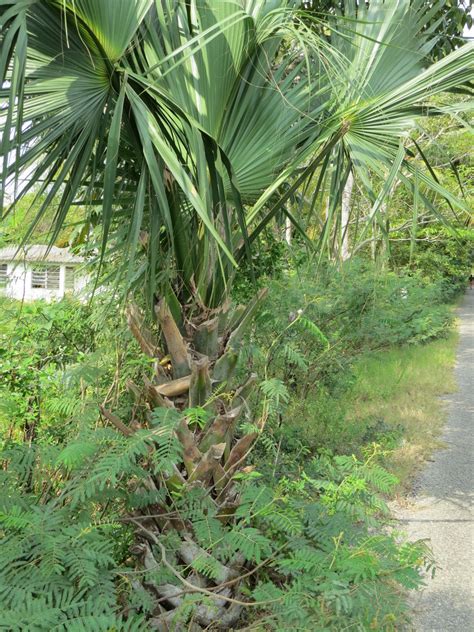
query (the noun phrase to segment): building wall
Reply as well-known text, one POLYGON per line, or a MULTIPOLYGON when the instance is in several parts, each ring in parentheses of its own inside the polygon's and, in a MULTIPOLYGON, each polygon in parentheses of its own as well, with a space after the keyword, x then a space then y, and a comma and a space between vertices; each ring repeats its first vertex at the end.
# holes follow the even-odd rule
POLYGON ((66 264, 51 264, 60 266, 59 289, 32 288, 32 269, 37 264, 28 262, 25 263, 21 262, 16 264, 11 262, 7 264, 8 283, 6 287, 0 289, 3 294, 13 299, 29 301, 34 300, 43 299, 48 301, 56 299, 62 298, 67 291, 76 294, 82 290, 86 284, 86 277, 77 273, 77 266, 66 265, 76 268, 74 284, 74 290, 65 290, 66 264))

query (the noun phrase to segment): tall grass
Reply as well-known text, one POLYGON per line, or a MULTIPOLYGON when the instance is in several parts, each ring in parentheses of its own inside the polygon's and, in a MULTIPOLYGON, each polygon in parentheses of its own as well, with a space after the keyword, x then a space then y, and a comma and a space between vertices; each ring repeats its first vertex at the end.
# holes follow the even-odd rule
POLYGON ((402 486, 407 486, 416 470, 440 443, 440 435, 445 415, 444 404, 440 396, 446 395, 454 391, 456 387, 453 372, 458 336, 454 330, 447 337, 422 345, 397 348, 365 355, 355 365, 355 382, 350 390, 346 419, 349 426, 367 426, 367 420, 379 421, 382 437, 385 432, 389 436, 391 431, 400 438, 388 457, 390 468, 400 480, 402 486))

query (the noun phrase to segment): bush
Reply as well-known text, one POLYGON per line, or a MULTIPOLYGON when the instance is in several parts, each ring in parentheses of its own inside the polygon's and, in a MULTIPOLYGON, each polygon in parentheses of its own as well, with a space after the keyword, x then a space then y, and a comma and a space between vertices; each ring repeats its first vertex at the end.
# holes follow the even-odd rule
MULTIPOLYGON (((194 569, 208 577, 210 587, 224 567, 232 564, 234 581, 240 581, 240 601, 260 604, 244 611, 251 621, 256 615, 266 630, 315 629, 341 630, 341 625, 358 626, 362 629, 394 630, 404 619, 403 601, 395 587, 414 588, 421 583, 421 571, 432 564, 424 543, 400 544, 396 533, 385 532, 387 509, 380 495, 388 493, 396 480, 376 463, 376 449, 361 459, 324 454, 311 461, 299 477, 282 478, 274 488, 259 483, 256 472, 246 474, 239 484, 240 505, 223 520, 216 516, 205 490, 197 488, 183 495, 177 493, 173 504, 167 507, 141 487, 151 438, 142 433, 130 443, 114 431, 98 430, 85 436, 78 436, 64 448, 33 449, 27 446, 6 446, 0 454, 5 465, 0 478, 0 528, 5 542, 0 554, 0 606, 3 624, 10 630, 44 632, 53 629, 87 631, 118 629, 132 631, 149 629, 142 615, 149 614, 150 603, 143 585, 166 584, 178 594, 183 590, 182 577, 192 581, 194 569), (182 542, 172 529, 156 545, 149 543, 149 566, 137 577, 126 549, 131 537, 120 517, 135 515, 146 533, 146 516, 159 510, 191 523, 197 550, 191 564, 179 562, 176 548, 182 542), (174 575, 162 560, 161 545, 166 547, 168 561, 173 562, 174 575)), ((180 630, 191 622, 199 607, 201 613, 211 612, 216 602, 198 589, 191 593, 178 598, 171 629, 180 630)), ((173 456, 169 449, 160 464, 156 463, 156 473, 173 456)))
MULTIPOLYGON (((444 282, 428 283, 417 275, 401 275, 379 269, 367 262, 353 261, 339 270, 329 265, 315 278, 309 272, 291 275, 270 284, 269 297, 258 317, 248 351, 249 360, 258 373, 286 384, 290 399, 280 413, 267 421, 265 438, 257 447, 254 457, 263 473, 283 475, 322 448, 328 448, 339 454, 359 452, 367 443, 376 439, 371 429, 381 420, 369 419, 354 424, 347 421, 348 400, 354 380, 353 364, 363 354, 396 346, 421 344, 444 335, 451 329, 452 313, 446 299, 444 282)), ((399 433, 392 436, 382 432, 378 440, 394 448, 394 442, 401 440, 399 433)))
POLYGON ((94 351, 94 340, 88 324, 90 313, 89 307, 68 299, 49 304, 41 301, 28 304, 23 304, 3 299, 0 320, 0 430, 11 439, 29 441, 38 440, 48 442, 61 440, 67 431, 66 420, 82 407, 78 389, 70 393, 64 379, 65 369, 73 363, 83 360, 86 353, 94 351))
POLYGON ((266 361, 274 367, 293 365, 303 369, 317 372, 317 381, 328 385, 332 383, 332 377, 347 367, 347 359, 363 351, 404 344, 414 344, 438 337, 447 331, 452 322, 444 283, 428 283, 420 277, 380 270, 367 262, 352 261, 341 269, 328 267, 316 278, 309 272, 290 275, 283 280, 271 283, 269 297, 256 323, 254 339, 261 348, 272 349, 266 361))
MULTIPOLYGON (((116 410, 125 415, 132 409, 135 400, 125 386, 131 380, 150 370, 150 363, 140 352, 123 319, 110 311, 105 312, 101 301, 97 300, 93 308, 69 298, 50 303, 42 301, 23 303, 2 299, 0 317, 0 432, 11 440, 55 444, 60 443, 79 427, 91 427, 98 419, 98 403, 112 396, 117 404, 116 410)), ((105 303, 111 298, 103 297, 105 303)))
POLYGON ((269 523, 271 538, 275 546, 283 545, 276 555, 266 580, 259 582, 253 592, 255 599, 272 601, 266 623, 274 630, 341 630, 347 626, 356 629, 396 630, 407 619, 403 600, 394 587, 414 588, 420 585, 420 572, 433 566, 425 543, 399 544, 396 533, 389 534, 385 529, 387 509, 380 497, 380 493, 387 494, 395 483, 394 477, 373 462, 377 452, 376 448, 362 460, 347 456, 334 457, 327 453, 311 461, 306 472, 297 480, 282 479, 276 491, 280 499, 273 507, 274 512, 281 511, 280 517, 270 511, 259 520, 261 524, 269 523))
POLYGON ((7 444, 0 453, 3 465, 0 478, 0 532, 2 539, 0 558, 0 610, 2 614, 0 628, 16 632, 47 632, 51 630, 87 632, 107 631, 114 629, 132 632, 142 630, 141 619, 132 617, 126 622, 120 614, 116 579, 118 539, 125 540, 124 527, 111 521, 112 515, 103 520, 103 507, 87 502, 74 505, 68 489, 70 482, 60 460, 60 448, 7 444))
POLYGON ((465 290, 474 260, 474 235, 472 229, 457 228, 456 232, 440 225, 428 225, 419 229, 417 233, 417 247, 410 260, 410 248, 407 242, 398 242, 393 245, 393 252, 395 265, 406 274, 415 274, 427 283, 436 284, 440 289, 444 301, 448 302, 453 300, 457 295, 465 290))

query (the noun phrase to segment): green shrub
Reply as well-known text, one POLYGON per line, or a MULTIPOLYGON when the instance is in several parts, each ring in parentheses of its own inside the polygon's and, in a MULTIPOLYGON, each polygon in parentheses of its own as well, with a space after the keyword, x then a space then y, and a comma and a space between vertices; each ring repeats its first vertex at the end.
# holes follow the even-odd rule
POLYGON ((446 304, 446 292, 444 283, 427 283, 419 276, 403 275, 381 270, 371 264, 361 261, 352 261, 340 270, 334 267, 326 267, 316 278, 308 272, 290 275, 279 281, 271 283, 269 297, 256 322, 254 341, 263 349, 271 349, 264 359, 272 370, 281 374, 288 368, 296 370, 298 376, 307 381, 332 386, 340 372, 345 370, 354 356, 363 351, 398 345, 424 342, 444 334, 450 326, 452 319, 449 308, 446 304))
POLYGON ((3 465, 0 477, 0 533, 2 540, 0 559, 0 629, 16 632, 48 632, 52 630, 85 632, 108 631, 112 629, 136 631, 141 630, 141 618, 133 617, 126 621, 120 616, 116 581, 117 555, 117 541, 125 538, 123 525, 101 518, 100 506, 89 503, 74 506, 67 492, 68 479, 61 467, 60 448, 7 444, 0 454, 3 465))
POLYGON ((465 290, 474 260, 474 231, 469 228, 457 228, 456 232, 439 224, 429 225, 419 227, 416 236, 418 240, 416 250, 411 254, 409 242, 404 241, 396 242, 393 247, 394 263, 400 270, 410 274, 414 272, 427 283, 437 284, 440 289, 443 301, 448 302, 453 300, 457 295, 465 290))
MULTIPOLYGON (((235 481, 236 501, 222 517, 203 488, 183 489, 174 469, 180 458, 180 446, 174 437, 180 414, 170 410, 166 417, 145 408, 131 396, 129 382, 151 369, 115 314, 106 320, 96 311, 70 303, 28 305, 18 322, 4 316, 0 370, 5 378, 3 403, 0 491, 0 533, 5 543, 0 554, 0 607, 9 630, 144 630, 157 611, 147 592, 154 583, 169 585, 179 596, 174 601, 174 630, 190 624, 197 612, 212 614, 216 599, 204 591, 188 589, 198 572, 212 590, 223 567, 231 568, 239 579, 239 600, 254 603, 239 616, 268 630, 396 629, 407 617, 400 589, 419 586, 422 569, 431 565, 428 551, 422 543, 406 544, 386 528, 389 521, 383 499, 396 481, 379 463, 383 456, 379 447, 366 452, 364 446, 376 442, 389 449, 398 443, 403 429, 386 427, 381 419, 371 418, 357 425, 347 423, 344 399, 354 381, 352 363, 363 352, 398 344, 416 344, 443 334, 451 321, 442 284, 426 284, 420 277, 381 272, 368 264, 355 262, 339 271, 328 267, 315 279, 309 273, 289 275, 271 283, 270 298, 257 318, 243 361, 264 379, 252 405, 259 408, 266 425, 253 454, 253 464, 235 481), (186 564, 177 552, 182 543, 173 529, 158 542, 146 535, 146 523, 159 512, 174 520, 185 520, 199 552, 186 564), (130 438, 99 422, 97 403, 111 398, 119 415, 146 423, 130 438), (136 570, 133 530, 142 535, 151 556, 145 572, 136 570), (161 494, 152 486, 153 476, 167 481, 169 491, 161 494)), ((255 429, 244 422, 238 432, 244 434, 255 429)))
POLYGON ((50 304, 40 301, 24 304, 3 299, 0 317, 0 431, 9 437, 30 442, 37 439, 48 443, 62 440, 67 432, 67 421, 83 408, 78 388, 70 390, 64 379, 66 367, 83 360, 86 354, 94 352, 94 338, 88 325, 90 311, 88 307, 70 299, 50 304))
POLYGON ((117 404, 116 411, 125 415, 132 409, 134 400, 125 385, 151 369, 150 362, 140 352, 123 319, 110 311, 105 312, 103 302, 107 303, 108 298, 104 297, 95 303, 93 308, 69 298, 50 303, 39 301, 24 303, 2 299, 0 314, 0 434, 13 440, 54 444, 60 443, 79 426, 87 428, 97 421, 98 403, 112 396, 117 404))
POLYGON ((308 455, 314 455, 322 448, 329 448, 338 454, 359 453, 366 444, 375 441, 393 449, 402 440, 402 433, 385 427, 381 419, 369 418, 352 422, 347 419, 355 376, 353 365, 363 354, 392 347, 421 344, 447 334, 452 322, 452 312, 446 301, 445 282, 428 283, 417 275, 402 275, 380 269, 365 261, 352 261, 340 270, 330 265, 322 269, 316 279, 309 272, 291 275, 271 283, 268 299, 257 319, 252 338, 249 342, 248 360, 259 374, 281 381, 287 386, 290 395, 288 404, 276 415, 267 421, 265 437, 256 448, 254 460, 265 475, 284 475, 297 465, 301 467, 308 455))
MULTIPOLYGON (((245 475, 239 484, 240 504, 225 520, 219 519, 205 490, 197 488, 181 495, 178 490, 172 504, 163 508, 164 497, 156 498, 142 486, 150 441, 163 445, 152 471, 158 476, 174 463, 173 444, 163 434, 141 433, 129 441, 112 430, 99 430, 76 438, 66 447, 34 449, 28 446, 5 446, 1 455, 4 465, 0 479, 0 529, 4 543, 0 555, 0 605, 3 626, 14 631, 86 630, 146 630, 150 604, 143 586, 166 583, 178 593, 183 590, 182 578, 191 578, 195 569, 212 580, 231 562, 240 580, 240 601, 260 604, 247 610, 247 617, 264 622, 266 630, 307 629, 338 630, 347 625, 367 629, 394 630, 406 617, 399 587, 414 588, 421 583, 421 571, 432 564, 424 543, 400 543, 398 534, 385 531, 387 509, 380 495, 390 492, 395 478, 376 464, 377 450, 362 459, 324 454, 310 461, 298 477, 283 477, 274 488, 259 483, 256 472, 245 475), (156 514, 157 509, 191 524, 198 552, 190 565, 178 561, 176 551, 181 542, 173 529, 156 544, 150 543, 151 564, 137 576, 127 550, 131 534, 119 517, 134 516, 137 524, 146 525, 147 515, 156 514), (162 546, 174 568, 173 574, 162 560, 162 546)), ((197 608, 213 608, 213 599, 198 588, 180 598, 171 629, 180 630, 191 621, 197 608)))
MULTIPOLYGON (((403 600, 394 587, 416 588, 420 583, 420 570, 431 567, 432 562, 424 543, 399 544, 396 533, 389 534, 383 529, 387 510, 379 494, 389 492, 395 482, 394 477, 374 462, 376 448, 362 460, 346 456, 333 457, 327 453, 311 461, 308 471, 295 480, 282 479, 276 491, 281 501, 273 507, 282 510, 286 520, 280 519, 280 525, 287 524, 286 529, 273 527, 271 533, 278 546, 283 539, 283 549, 276 557, 267 581, 260 582, 253 592, 254 598, 273 600, 267 620, 271 628, 278 630, 305 629, 324 630, 359 629, 396 630, 407 619, 403 600)), ((279 523, 269 511, 270 522, 279 523)))

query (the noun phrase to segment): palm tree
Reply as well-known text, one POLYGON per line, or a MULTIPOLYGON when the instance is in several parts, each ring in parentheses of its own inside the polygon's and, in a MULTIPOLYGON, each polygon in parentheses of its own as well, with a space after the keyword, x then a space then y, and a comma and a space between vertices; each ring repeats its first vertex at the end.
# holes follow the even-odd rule
MULTIPOLYGON (((440 40, 438 13, 442 8, 436 3, 428 10, 423 0, 413 2, 371 3, 345 3, 344 18, 330 18, 329 23, 332 27, 331 44, 345 60, 345 73, 332 79, 339 84, 336 90, 340 98, 341 109, 351 121, 350 130, 333 149, 329 161, 331 168, 321 175, 313 196, 328 199, 326 203, 327 212, 321 235, 332 242, 329 251, 345 260, 351 255, 348 241, 349 211, 354 178, 372 206, 366 218, 353 218, 362 228, 351 250, 356 253, 365 242, 369 231, 378 229, 388 241, 385 212, 387 199, 395 187, 401 184, 423 205, 428 213, 444 223, 448 222, 441 210, 440 199, 454 211, 452 217, 457 220, 456 207, 463 215, 470 214, 470 208, 441 186, 421 149, 408 135, 422 116, 440 116, 444 108, 430 97, 438 92, 461 91, 457 73, 445 75, 440 69, 443 63, 433 65, 430 60, 440 40), (419 157, 427 168, 421 171, 413 157, 419 157), (432 203, 437 195, 438 204, 432 203)), ((472 46, 466 46, 456 51, 466 70, 472 69, 472 46)), ((472 87, 466 74, 463 91, 472 95, 472 87)), ((449 66, 452 60, 450 56, 444 61, 449 66)), ((312 200, 310 208, 319 208, 312 200)))
MULTIPOLYGON (((183 458, 159 481, 151 477, 140 484, 185 493, 199 486, 211 496, 220 514, 232 514, 239 502, 234 480, 265 421, 255 422, 248 434, 236 431, 249 393, 255 388, 256 375, 234 384, 242 341, 265 292, 259 292, 247 307, 231 307, 230 292, 237 264, 250 255, 254 241, 277 213, 282 211, 299 227, 286 205, 292 194, 316 172, 323 175, 332 156, 341 156, 333 186, 340 191, 349 158, 359 173, 389 171, 388 183, 404 158, 400 137, 407 128, 407 115, 419 114, 419 99, 465 82, 470 76, 474 57, 472 47, 457 51, 429 69, 418 72, 425 39, 415 55, 412 44, 424 26, 421 12, 407 1, 396 1, 397 12, 381 2, 370 3, 378 9, 375 24, 364 20, 355 39, 350 22, 336 27, 341 45, 333 47, 315 33, 290 1, 224 0, 220 2, 156 0, 114 0, 112 12, 110 0, 0 0, 2 101, 8 106, 3 111, 3 184, 29 171, 28 181, 16 188, 15 201, 33 191, 43 201, 32 227, 59 195, 52 237, 53 242, 74 203, 98 210, 102 229, 101 266, 119 253, 118 273, 128 289, 145 291, 161 330, 160 340, 155 339, 135 306, 128 308, 129 325, 144 353, 155 360, 154 376, 139 387, 131 385, 144 410, 143 417, 125 422, 103 407, 101 414, 123 434, 132 436, 138 426, 172 415, 183 458), (383 44, 387 32, 401 36, 409 26, 411 43, 405 52, 406 38, 395 48, 383 44), (198 407, 207 411, 205 426, 193 423, 186 411, 198 407), (393 57, 401 56, 400 68, 392 82, 386 71, 398 67, 393 57), (367 59, 373 60, 365 73, 357 74, 367 59)), ((178 554, 186 563, 203 552, 193 540, 192 524, 159 519, 152 521, 152 539, 165 529, 176 528, 183 540, 178 554)), ((226 611, 227 601, 213 613, 203 608, 197 618, 204 627, 215 617, 230 626, 240 610, 226 611)), ((151 543, 144 537, 139 552, 143 565, 154 564, 151 543)), ((225 583, 234 571, 231 566, 223 568, 218 580, 225 583)), ((159 598, 166 598, 168 587, 156 586, 159 598)), ((374 200, 374 216, 386 186, 374 200)))

